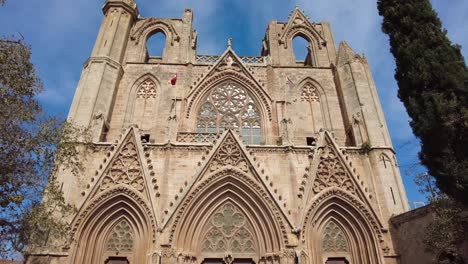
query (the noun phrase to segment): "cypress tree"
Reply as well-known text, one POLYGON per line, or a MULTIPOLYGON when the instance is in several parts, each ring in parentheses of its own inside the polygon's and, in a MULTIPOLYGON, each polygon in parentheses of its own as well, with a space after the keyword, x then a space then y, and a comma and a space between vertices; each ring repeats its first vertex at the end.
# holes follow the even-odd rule
POLYGON ((437 186, 444 192, 468 206, 468 72, 459 46, 452 44, 447 35, 437 14, 433 9, 429 0, 378 0, 378 7, 379 13, 383 18, 382 30, 389 35, 391 51, 396 61, 396 70, 395 77, 399 85, 398 96, 404 104, 411 119, 411 126, 415 135, 420 139, 421 149, 419 156, 421 163, 427 167, 429 173, 435 177, 437 186))

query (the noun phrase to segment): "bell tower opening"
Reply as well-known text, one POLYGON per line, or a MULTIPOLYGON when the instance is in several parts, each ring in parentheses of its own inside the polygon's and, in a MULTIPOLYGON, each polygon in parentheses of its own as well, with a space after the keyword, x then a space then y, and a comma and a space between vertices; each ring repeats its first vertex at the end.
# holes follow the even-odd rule
POLYGON ((297 65, 311 66, 312 65, 311 54, 311 44, 309 40, 303 36, 301 35, 296 35, 292 40, 292 44, 293 54, 294 60, 297 65))
POLYGON ((149 57, 151 58, 162 59, 164 55, 164 52, 166 44, 166 35, 161 31, 162 32, 157 32, 149 37, 147 43, 147 52, 149 57))

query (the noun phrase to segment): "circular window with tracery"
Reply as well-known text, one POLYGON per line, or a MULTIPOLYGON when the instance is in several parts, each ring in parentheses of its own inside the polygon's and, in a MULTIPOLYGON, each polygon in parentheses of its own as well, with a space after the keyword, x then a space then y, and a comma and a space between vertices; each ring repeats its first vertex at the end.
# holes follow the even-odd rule
POLYGON ((227 129, 231 129, 241 132, 245 144, 260 144, 262 136, 261 117, 253 99, 246 90, 237 84, 232 82, 226 82, 212 89, 204 99, 198 114, 197 121, 197 132, 202 133, 221 133, 227 129))

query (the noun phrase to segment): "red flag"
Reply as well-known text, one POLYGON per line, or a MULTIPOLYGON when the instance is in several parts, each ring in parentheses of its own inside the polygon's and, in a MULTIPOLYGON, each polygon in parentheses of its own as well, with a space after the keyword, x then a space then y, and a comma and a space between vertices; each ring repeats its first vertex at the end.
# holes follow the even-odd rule
POLYGON ((175 86, 177 81, 177 74, 175 74, 170 81, 172 86, 175 86))

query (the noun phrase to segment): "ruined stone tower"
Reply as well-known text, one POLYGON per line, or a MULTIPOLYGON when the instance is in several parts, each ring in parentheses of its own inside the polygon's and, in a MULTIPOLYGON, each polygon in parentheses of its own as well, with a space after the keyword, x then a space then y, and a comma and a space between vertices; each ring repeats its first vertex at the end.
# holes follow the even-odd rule
POLYGON ((344 41, 336 48, 330 25, 325 22, 311 22, 297 7, 286 22, 271 21, 267 27, 260 57, 244 57, 234 51, 229 42, 223 55, 197 55, 197 33, 192 27, 193 13, 185 9, 181 18, 169 19, 140 17, 134 0, 107 0, 103 8, 104 18, 94 49, 85 64, 69 115, 69 120, 92 129, 92 139, 83 151, 86 172, 78 176, 60 173, 66 200, 79 209, 71 219, 71 237, 66 241, 48 246, 30 258, 30 263, 96 264, 103 263, 173 264, 220 263, 303 264, 336 263, 371 264, 398 263, 389 231, 389 217, 408 210, 407 200, 387 127, 367 60, 353 51, 344 41), (153 34, 164 34, 166 41, 162 57, 151 57, 147 51, 147 41, 153 34), (302 37, 309 43, 307 59, 299 62, 294 56, 292 39, 302 37), (173 86, 169 82, 176 73, 178 82, 173 86))

